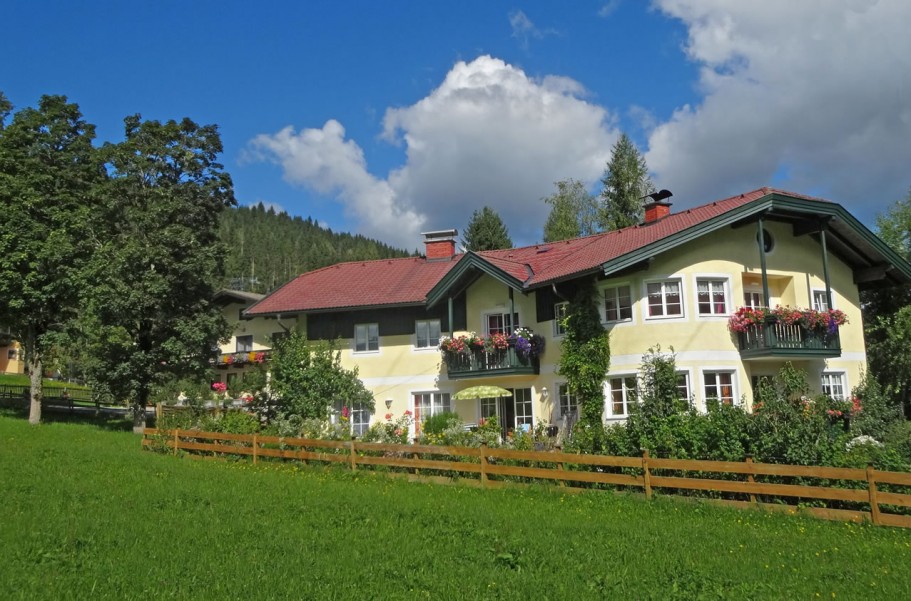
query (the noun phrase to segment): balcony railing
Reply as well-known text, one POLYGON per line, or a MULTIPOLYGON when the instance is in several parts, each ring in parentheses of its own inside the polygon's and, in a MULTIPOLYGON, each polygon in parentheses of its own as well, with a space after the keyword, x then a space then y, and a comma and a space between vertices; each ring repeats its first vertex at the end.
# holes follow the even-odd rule
POLYGON ((444 352, 443 356, 450 379, 458 379, 498 375, 534 375, 539 373, 539 361, 537 357, 522 356, 515 348, 511 347, 506 349, 489 351, 479 350, 471 350, 467 352, 444 352))
POLYGON ((807 328, 797 324, 770 323, 766 324, 754 324, 743 331, 737 333, 742 358, 781 357, 805 358, 820 357, 837 357, 841 355, 840 339, 837 327, 831 332, 807 328))

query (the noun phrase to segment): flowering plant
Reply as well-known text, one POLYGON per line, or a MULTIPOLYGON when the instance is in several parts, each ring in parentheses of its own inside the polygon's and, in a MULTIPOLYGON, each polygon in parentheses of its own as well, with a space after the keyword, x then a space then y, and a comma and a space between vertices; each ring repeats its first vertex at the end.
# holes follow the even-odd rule
POLYGON ((214 392, 221 394, 227 390, 227 384, 221 381, 212 383, 211 388, 214 392))
POLYGON ((463 335, 456 338, 454 337, 442 337, 440 340, 440 347, 442 351, 456 353, 462 353, 467 352, 467 337, 463 335))
POLYGON ((509 341, 513 343, 518 355, 524 359, 536 357, 543 353, 544 347, 544 337, 533 333, 532 330, 526 327, 518 327, 509 341))
POLYGON ((799 309, 786 306, 777 306, 773 309, 741 307, 729 318, 728 325, 730 332, 747 332, 757 325, 780 323, 786 325, 795 325, 819 333, 832 334, 836 333, 839 326, 849 323, 843 311, 833 309, 818 311, 811 309, 799 309))
POLYGON ((509 347, 509 339, 504 333, 496 333, 489 336, 485 342, 484 347, 488 352, 493 351, 504 350, 509 347))

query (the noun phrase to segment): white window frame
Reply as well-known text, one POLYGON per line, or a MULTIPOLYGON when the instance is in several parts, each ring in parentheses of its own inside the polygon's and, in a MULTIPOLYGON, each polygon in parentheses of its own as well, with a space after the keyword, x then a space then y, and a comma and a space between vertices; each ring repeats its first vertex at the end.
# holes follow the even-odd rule
POLYGON ((679 379, 682 376, 685 380, 684 389, 685 387, 685 397, 681 398, 680 395, 681 387, 678 382, 677 388, 678 392, 678 399, 686 401, 688 407, 695 407, 695 397, 692 386, 692 375, 689 369, 679 369, 675 372, 679 379))
POLYGON ((482 312, 481 319, 482 326, 485 336, 490 336, 491 332, 489 326, 489 317, 498 316, 502 318, 503 326, 502 332, 508 336, 512 334, 521 325, 521 317, 518 308, 511 316, 510 312, 504 309, 495 309, 482 312), (514 321, 517 323, 510 323, 514 321))
MULTIPOLYGON (((731 389, 731 406, 740 406, 738 385, 739 377, 736 368, 726 367, 706 367, 701 370, 701 392, 703 407, 707 411, 709 398, 717 398, 720 403, 724 404, 723 397, 719 395, 710 395, 706 394, 706 389, 708 385, 707 380, 708 375, 729 374, 731 379, 730 385, 731 389)), ((719 387, 724 385, 716 381, 714 385, 717 393, 719 387)))
POLYGON ((743 292, 744 296, 742 306, 751 308, 753 309, 764 308, 763 301, 763 291, 760 289, 756 289, 752 287, 744 288, 743 292), (751 297, 748 301, 747 295, 751 296, 756 295, 759 302, 754 304, 751 297))
POLYGON ((644 319, 648 321, 669 320, 684 320, 686 317, 686 301, 685 278, 679 275, 673 275, 664 277, 654 278, 643 281, 642 286, 642 310, 644 319), (666 310, 667 306, 665 285, 671 283, 676 283, 678 286, 680 302, 680 314, 667 315, 666 310), (662 309, 665 313, 662 315, 650 316, 649 285, 660 284, 661 286, 662 309))
POLYGON ((729 317, 732 311, 731 304, 731 291, 730 278, 728 275, 716 274, 697 274, 695 277, 695 298, 696 306, 695 313, 699 318, 729 317), (701 311, 700 290, 700 283, 709 283, 709 313, 704 313, 701 311), (717 312, 714 297, 715 292, 714 285, 721 284, 721 291, 724 295, 723 312, 717 312))
MULTIPOLYGON (((811 291, 811 305, 813 309, 818 311, 822 311, 825 309, 820 309, 817 302, 817 295, 820 296, 822 301, 826 302, 826 292, 825 288, 812 288, 811 291)), ((835 291, 831 289, 831 294, 832 306, 826 309, 835 309, 835 295, 835 291)))
POLYGON ((419 351, 432 350, 438 350, 440 338, 442 334, 440 319, 428 319, 426 320, 416 320, 415 323, 414 349, 419 351), (427 344, 420 346, 420 330, 422 325, 427 327, 427 344), (433 324, 436 324, 436 337, 435 342, 433 336, 433 324))
POLYGON ((554 303, 554 310, 553 335, 554 338, 559 338, 565 335, 565 329, 562 324, 563 319, 565 318, 569 303, 564 301, 565 302, 554 303))
POLYGON ((605 381, 605 408, 604 412, 608 420, 609 419, 627 418, 630 414, 630 408, 632 403, 637 403, 639 399, 639 381, 636 373, 618 373, 616 374, 610 374, 605 381), (614 381, 620 380, 620 388, 622 404, 625 409, 625 413, 614 413, 614 381), (629 388, 630 380, 633 380, 633 387, 629 388), (635 394, 635 398, 630 398, 630 392, 635 394))
POLYGON ((628 282, 619 282, 600 288, 600 308, 602 324, 616 324, 629 323, 633 321, 634 307, 635 303, 634 296, 634 289, 632 283, 628 282), (613 292, 612 299, 617 305, 617 313, 618 319, 609 319, 607 312, 608 310, 608 292, 613 292), (619 302, 620 297, 619 294, 621 288, 626 288, 628 292, 629 307, 622 307, 619 302), (629 317, 621 317, 621 313, 624 309, 628 309, 629 317))
POLYGON ((821 373, 820 378, 820 389, 821 393, 826 395, 835 400, 843 401, 848 399, 847 374, 843 371, 828 370, 821 373), (841 395, 837 395, 831 394, 833 383, 831 380, 833 377, 838 379, 837 385, 841 387, 841 395))
POLYGON ((412 436, 418 436, 420 433, 420 425, 426 418, 445 411, 454 411, 453 400, 449 392, 429 390, 423 390, 421 391, 415 391, 410 394, 410 401, 412 413, 414 420, 412 427, 412 436), (418 396, 430 395, 430 415, 423 414, 419 406, 418 396))
POLYGON ((341 418, 342 409, 347 406, 349 413, 348 417, 349 429, 349 435, 359 437, 363 436, 369 429, 373 411, 365 407, 360 407, 348 406, 347 402, 339 401, 333 405, 333 410, 330 415, 330 423, 334 424, 338 424, 341 418))
POLYGON ((378 323, 361 323, 354 326, 354 336, 353 345, 354 353, 361 354, 378 353, 380 348, 380 340, 378 328, 378 323), (370 349, 371 329, 375 329, 376 348, 370 349), (366 347, 362 350, 358 350, 359 340, 364 337, 364 345, 366 347))
POLYGON ((534 396, 531 388, 514 388, 512 399, 514 404, 515 414, 514 426, 517 430, 521 428, 525 431, 529 433, 533 432, 534 426, 534 396), (527 392, 527 398, 519 399, 521 391, 523 398, 527 392), (524 409, 520 414, 520 403, 524 409))
POLYGON ((554 386, 554 394, 556 395, 555 404, 555 413, 556 417, 555 421, 562 420, 568 413, 564 408, 564 400, 572 401, 566 405, 572 405, 578 417, 579 404, 577 395, 573 394, 568 391, 568 386, 566 382, 556 382, 554 386))

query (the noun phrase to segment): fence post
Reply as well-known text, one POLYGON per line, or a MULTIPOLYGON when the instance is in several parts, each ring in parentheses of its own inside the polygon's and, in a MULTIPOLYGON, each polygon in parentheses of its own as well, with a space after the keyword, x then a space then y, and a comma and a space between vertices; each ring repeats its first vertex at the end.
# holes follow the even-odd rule
POLYGON ((179 437, 179 429, 175 429, 174 432, 173 451, 173 455, 176 456, 178 451, 179 437))
MULTIPOLYGON (((163 410, 162 407, 162 402, 158 402, 155 407, 156 427, 160 422, 162 415, 163 410)), ((96 412, 98 406, 96 402, 96 412)))
POLYGON ((487 457, 486 453, 487 449, 487 443, 482 442, 480 446, 480 479, 482 487, 487 487, 488 483, 487 468, 487 457))
POLYGON ((868 486, 869 501, 872 521, 874 525, 880 525, 881 520, 879 507, 877 497, 877 489, 875 477, 875 470, 872 463, 868 463, 866 470, 866 475, 868 486))
MULTIPOLYGON (((745 457, 745 461, 748 465, 752 466, 753 462, 753 455, 748 453, 745 457)), ((754 476, 751 472, 747 474, 747 479, 750 484, 755 484, 755 480, 754 476)), ((757 503, 757 498, 755 494, 751 492, 749 496, 751 503, 757 503)))
POLYGON ((352 435, 350 442, 350 462, 351 470, 354 471, 356 470, 356 452, 355 443, 356 437, 352 435))
MULTIPOLYGON (((416 461, 418 461, 420 456, 416 453, 412 453, 412 459, 416 461)), ((419 439, 420 438, 417 437, 413 438, 413 444, 416 445, 419 443, 419 439)), ((414 474, 416 475, 420 475, 420 471, 416 466, 414 469, 414 474)))
MULTIPOLYGON (((557 470, 562 473, 564 470, 564 463, 561 461, 557 463, 557 470)), ((555 451, 558 453, 562 453, 562 445, 557 444, 555 447, 555 451)), ((560 478, 558 481, 560 487, 565 487, 566 484, 564 479, 560 478)))
POLYGON ((255 465, 257 464, 258 456, 258 438, 257 434, 253 434, 253 447, 252 451, 253 463, 255 465))
POLYGON ((649 450, 642 448, 642 464, 644 488, 647 500, 652 498, 652 491, 650 478, 649 457, 649 450))

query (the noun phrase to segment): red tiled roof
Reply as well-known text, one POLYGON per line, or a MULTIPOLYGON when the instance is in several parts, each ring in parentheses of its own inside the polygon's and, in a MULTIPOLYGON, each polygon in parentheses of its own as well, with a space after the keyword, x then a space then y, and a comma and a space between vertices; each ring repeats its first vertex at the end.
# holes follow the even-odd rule
MULTIPOLYGON (((603 264, 773 193, 809 200, 823 200, 770 188, 760 189, 669 215, 656 222, 576 239, 503 250, 478 252, 477 256, 511 276, 528 288, 595 271, 603 264)), ((425 301, 428 293, 462 258, 457 254, 451 261, 429 261, 419 258, 343 263, 303 274, 268 296, 247 311, 251 314, 324 310, 404 304, 419 304, 425 301)))
POLYGON ((422 258, 411 258, 350 262, 338 264, 302 274, 266 297, 247 311, 250 315, 300 312, 372 306, 418 304, 423 302, 428 292, 457 262, 458 256, 449 261, 428 261, 422 258))

